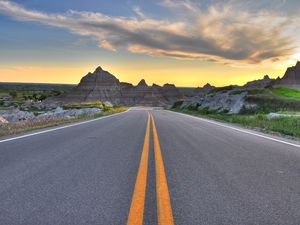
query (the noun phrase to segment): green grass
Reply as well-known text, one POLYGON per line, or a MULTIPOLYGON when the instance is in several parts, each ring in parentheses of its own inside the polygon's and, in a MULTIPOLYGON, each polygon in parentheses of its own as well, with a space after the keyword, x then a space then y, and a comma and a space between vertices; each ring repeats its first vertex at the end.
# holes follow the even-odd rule
POLYGON ((66 109, 72 109, 89 108, 98 108, 103 109, 105 105, 100 101, 96 101, 94 102, 90 102, 74 103, 66 104, 63 106, 65 110, 66 109))
POLYGON ((213 112, 210 112, 206 110, 201 111, 195 110, 190 110, 186 109, 182 110, 177 108, 178 109, 171 109, 174 111, 180 112, 196 116, 208 118, 213 119, 220 121, 224 121, 230 123, 239 124, 246 127, 254 128, 258 128, 265 131, 272 132, 276 132, 281 134, 299 138, 300 136, 300 121, 299 117, 295 116, 287 117, 280 117, 272 119, 268 119, 265 114, 245 115, 231 115, 213 112))
POLYGON ((129 108, 125 107, 111 107, 111 108, 96 114, 92 115, 85 115, 70 119, 57 119, 42 120, 22 121, 15 123, 0 124, 0 136, 4 136, 16 134, 24 132, 51 127, 67 124, 89 120, 113 114, 122 112, 127 110, 129 108))
MULTIPOLYGON (((199 107, 186 109, 179 109, 180 103, 178 105, 174 105, 175 109, 172 110, 176 111, 213 119, 230 123, 239 124, 246 127, 262 129, 262 130, 270 132, 277 132, 281 134, 287 135, 300 138, 300 90, 297 90, 284 87, 278 87, 274 88, 252 88, 245 90, 247 91, 246 102, 257 105, 257 107, 250 109, 243 109, 239 115, 231 115, 224 113, 212 112, 206 109, 198 110, 196 109, 199 107), (283 116, 270 119, 266 115, 271 112, 276 112, 284 115, 283 116)), ((211 93, 218 91, 230 90, 231 86, 215 89, 211 93)), ((239 94, 244 91, 239 89, 230 91, 231 95, 239 94)))
POLYGON ((90 102, 74 103, 66 104, 62 107, 65 109, 73 109, 90 108, 99 108, 105 110, 103 111, 107 111, 110 110, 114 108, 113 106, 109 106, 105 105, 106 104, 100 101, 96 101, 94 102, 90 102))
POLYGON ((251 114, 259 113, 263 113, 265 114, 271 112, 278 112, 282 111, 299 112, 300 110, 300 99, 290 98, 279 96, 275 94, 272 93, 271 90, 266 90, 264 94, 260 94, 248 95, 246 97, 246 101, 250 103, 252 103, 258 105, 258 107, 251 111, 247 110, 246 109, 245 113, 253 113, 251 114))
POLYGON ((181 93, 182 94, 187 97, 191 97, 195 94, 194 93, 195 88, 193 87, 177 87, 181 93))
POLYGON ((289 111, 279 111, 278 114, 286 115, 293 116, 300 116, 300 112, 298 111, 299 112, 289 111))
POLYGON ((234 89, 234 86, 232 85, 228 85, 230 86, 218 87, 213 89, 208 92, 208 94, 212 94, 218 92, 222 92, 220 93, 224 92, 229 91, 234 89))
POLYGON ((37 84, 23 84, 5 83, 1 83, 0 81, 0 94, 8 94, 13 97, 13 102, 17 104, 17 105, 21 104, 24 100, 27 100, 42 101, 50 97, 55 97, 59 95, 64 93, 72 88, 72 86, 70 85, 65 85, 37 84))
POLYGON ((274 88, 270 88, 270 89, 272 92, 274 94, 281 97, 289 98, 293 99, 300 100, 300 90, 293 89, 284 87, 278 87, 274 88))
POLYGON ((229 95, 237 95, 242 93, 246 91, 244 90, 234 90, 230 92, 229 91, 229 95))

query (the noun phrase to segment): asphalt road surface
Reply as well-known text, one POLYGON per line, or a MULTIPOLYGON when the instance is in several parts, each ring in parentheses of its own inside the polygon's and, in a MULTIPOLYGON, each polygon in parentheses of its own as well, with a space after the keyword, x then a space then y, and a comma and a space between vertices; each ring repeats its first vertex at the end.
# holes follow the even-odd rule
POLYGON ((141 108, 82 124, 49 130, 24 136, 15 136, 0 139, 0 224, 6 225, 25 224, 74 225, 78 224, 123 225, 157 224, 164 225, 198 225, 300 225, 300 145, 296 142, 254 132, 168 111, 141 108))

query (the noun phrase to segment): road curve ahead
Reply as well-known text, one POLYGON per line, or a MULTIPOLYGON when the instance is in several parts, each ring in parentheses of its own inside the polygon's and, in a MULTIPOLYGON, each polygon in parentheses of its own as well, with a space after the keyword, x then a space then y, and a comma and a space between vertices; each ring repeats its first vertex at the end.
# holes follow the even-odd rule
POLYGON ((70 225, 82 224, 119 225, 156 225, 198 225, 300 225, 300 147, 299 143, 209 121, 168 111, 145 108, 135 108, 127 112, 81 124, 23 136, 10 137, 10 139, 0 139, 0 224, 9 225, 22 224, 27 225, 54 224, 70 225))

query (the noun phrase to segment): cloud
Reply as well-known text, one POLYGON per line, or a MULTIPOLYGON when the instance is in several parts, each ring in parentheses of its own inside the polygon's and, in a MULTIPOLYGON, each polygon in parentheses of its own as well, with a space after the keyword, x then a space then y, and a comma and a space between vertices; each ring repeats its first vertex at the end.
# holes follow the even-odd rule
POLYGON ((195 13, 195 12, 199 11, 200 7, 200 4, 198 3, 193 2, 189 0, 176 1, 172 0, 165 0, 161 2, 161 5, 170 9, 173 9, 183 11, 187 10, 195 13))
POLYGON ((136 14, 137 15, 141 18, 145 19, 147 17, 145 15, 140 8, 141 7, 135 6, 134 5, 133 10, 136 14))
POLYGON ((217 1, 207 7, 202 7, 197 3, 188 0, 182 1, 175 1, 165 0, 160 4, 173 14, 172 19, 159 20, 147 17, 137 6, 132 9, 137 14, 137 18, 133 17, 118 17, 105 15, 101 13, 70 10, 64 13, 48 13, 27 9, 21 5, 13 2, 0 0, 0 13, 7 15, 17 20, 38 22, 47 25, 66 29, 73 33, 83 36, 87 36, 97 40, 99 47, 115 51, 121 48, 126 48, 130 52, 147 54, 155 56, 183 59, 191 59, 209 61, 228 64, 257 64, 267 62, 274 62, 286 60, 297 51, 296 37, 291 36, 291 31, 299 28, 296 17, 283 15, 276 11, 259 10, 261 11, 248 10, 243 6, 234 3, 237 1, 217 1))

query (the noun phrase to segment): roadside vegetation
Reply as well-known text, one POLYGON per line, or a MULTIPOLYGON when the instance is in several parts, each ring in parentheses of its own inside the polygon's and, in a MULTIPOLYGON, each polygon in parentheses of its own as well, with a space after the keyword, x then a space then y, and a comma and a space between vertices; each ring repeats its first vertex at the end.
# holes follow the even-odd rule
MULTIPOLYGON (((285 87, 270 87, 268 88, 253 88, 247 89, 246 101, 258 106, 254 108, 241 110, 240 114, 229 114, 225 111, 221 112, 217 111, 212 111, 205 108, 201 108, 197 106, 186 108, 181 108, 181 103, 177 102, 172 109, 173 111, 180 112, 192 115, 240 125, 251 128, 257 129, 268 132, 275 132, 279 134, 300 138, 300 91, 285 87)), ((210 93, 226 91, 230 91, 232 87, 215 88, 210 93)), ((229 94, 234 96, 246 91, 244 90, 234 89, 229 94)))
POLYGON ((254 113, 259 113, 282 112, 300 112, 300 91, 298 90, 293 89, 284 87, 269 87, 271 88, 259 89, 253 92, 249 91, 247 98, 248 101, 253 103, 258 104, 259 107, 257 111, 254 111, 254 113))
POLYGON ((20 119, 16 122, 0 123, 0 136, 10 135, 33 130, 56 126, 98 118, 103 116, 125 111, 128 108, 114 106, 110 104, 106 104, 100 101, 69 104, 48 106, 50 108, 44 108, 43 104, 44 100, 61 95, 70 90, 74 87, 74 85, 54 84, 33 84, 11 83, 0 83, 0 115, 2 115, 13 110, 17 110, 17 114, 19 109, 23 112, 33 113, 34 116, 42 115, 46 113, 53 114, 53 116, 46 116, 43 118, 20 119), (80 113, 76 116, 64 116, 63 113, 57 117, 53 112, 56 110, 76 110, 87 109, 89 108, 98 108, 100 112, 92 113, 80 113))
POLYGON ((90 108, 97 108, 107 110, 111 109, 114 106, 107 105, 104 103, 100 101, 93 101, 95 102, 90 102, 74 103, 66 104, 62 107, 65 109, 73 109, 90 108))
POLYGON ((102 111, 93 115, 84 115, 68 119, 60 118, 53 118, 45 120, 26 120, 13 123, 6 123, 0 124, 0 136, 3 136, 16 134, 29 131, 51 127, 78 122, 94 119, 109 115, 126 111, 129 108, 122 106, 118 107, 116 106, 114 107, 107 107, 102 111))
POLYGON ((299 90, 283 87, 277 87, 275 88, 270 88, 270 89, 275 95, 283 97, 288 98, 299 100, 300 100, 300 92, 299 90))
POLYGON ((205 110, 200 110, 182 109, 174 108, 171 110, 178 112, 184 113, 192 115, 226 122, 240 125, 251 128, 257 128, 263 131, 280 133, 281 134, 290 136, 300 138, 300 118, 295 116, 285 116, 273 118, 269 118, 267 114, 247 114, 229 115, 229 114, 213 112, 205 110))
MULTIPOLYGON (((5 105, 6 107, 18 107, 24 103, 24 101, 31 101, 36 102, 43 101, 48 98, 51 97, 55 97, 65 93, 67 91, 74 87, 72 86, 74 85, 54 84, 32 84, 12 83, 0 83, 0 109, 5 105), (10 104, 6 105, 5 104, 5 101, 1 100, 1 96, 5 96, 5 95, 9 96, 13 99, 10 100, 10 104)), ((30 111, 32 110, 27 110, 30 111)))

